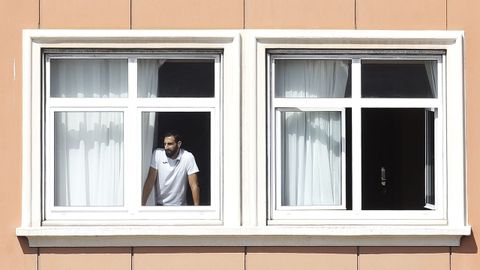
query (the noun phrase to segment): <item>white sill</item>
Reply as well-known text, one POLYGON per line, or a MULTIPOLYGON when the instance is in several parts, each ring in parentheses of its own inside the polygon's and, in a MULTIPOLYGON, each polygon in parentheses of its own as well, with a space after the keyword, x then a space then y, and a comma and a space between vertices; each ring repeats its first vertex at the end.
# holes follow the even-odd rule
POLYGON ((177 226, 168 227, 162 226, 120 226, 50 227, 34 228, 16 228, 17 236, 28 237, 30 247, 91 247, 114 246, 459 246, 461 237, 471 234, 471 226, 456 227, 442 226, 332 226, 310 227, 258 227, 254 228, 236 227, 199 226, 195 227, 177 226))

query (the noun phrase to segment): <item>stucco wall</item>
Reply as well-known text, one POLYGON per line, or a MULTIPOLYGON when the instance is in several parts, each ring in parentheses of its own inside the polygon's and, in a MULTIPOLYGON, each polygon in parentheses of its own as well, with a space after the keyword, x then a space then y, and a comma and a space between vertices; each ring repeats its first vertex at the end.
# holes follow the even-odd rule
POLYGON ((480 116, 476 103, 480 101, 480 51, 480 16, 476 15, 480 7, 480 1, 472 0, 251 0, 187 0, 183 1, 145 0, 0 0, 0 31, 2 43, 0 54, 0 124, 3 128, 0 137, 0 207, 2 214, 0 225, 0 269, 136 269, 272 269, 343 269, 347 270, 402 269, 453 269, 457 270, 476 269, 480 266, 480 257, 475 238, 480 227, 480 211, 475 210, 480 201, 479 191, 480 181, 480 116), (200 247, 170 248, 89 248, 85 249, 29 248, 26 240, 15 237, 15 228, 20 225, 21 205, 21 30, 26 28, 109 29, 208 29, 275 28, 340 29, 446 29, 465 30, 466 39, 467 139, 467 162, 469 221, 473 228, 473 236, 464 238, 460 247, 451 248, 445 247, 318 247, 314 248, 296 247, 258 247, 204 248, 200 247))

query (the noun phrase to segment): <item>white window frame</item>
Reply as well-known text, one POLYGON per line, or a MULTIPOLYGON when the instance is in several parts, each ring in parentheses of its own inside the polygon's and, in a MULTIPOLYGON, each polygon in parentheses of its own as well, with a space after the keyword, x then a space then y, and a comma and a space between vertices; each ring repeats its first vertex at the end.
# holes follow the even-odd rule
MULTIPOLYGON (((444 132, 443 128, 445 116, 444 109, 444 58, 441 52, 421 51, 414 54, 410 52, 381 51, 383 50, 330 52, 324 50, 310 51, 311 55, 303 54, 301 50, 282 51, 281 56, 274 50, 266 56, 271 70, 267 72, 268 76, 268 109, 267 132, 271 132, 268 145, 273 149, 269 163, 269 192, 270 196, 268 221, 269 225, 301 224, 305 225, 316 224, 364 224, 397 225, 408 224, 412 225, 433 224, 445 224, 446 220, 445 196, 436 196, 435 209, 427 210, 362 210, 362 178, 361 168, 362 152, 360 140, 362 132, 361 121, 361 113, 363 108, 430 108, 435 110, 435 159, 437 163, 435 167, 435 194, 441 195, 445 193, 446 184, 443 170, 446 166, 446 156, 443 151, 444 139, 444 132), (352 112, 352 141, 356 141, 352 146, 352 210, 345 210, 346 183, 345 178, 345 150, 342 151, 342 196, 343 204, 338 207, 296 207, 280 205, 281 190, 278 186, 281 179, 279 175, 281 163, 277 110, 285 108, 293 108, 301 110, 306 107, 310 110, 320 111, 337 110, 351 108, 352 112), (341 98, 286 98, 274 96, 274 63, 275 59, 306 59, 351 60, 351 78, 352 82, 351 97, 341 98), (437 61, 437 97, 431 98, 383 98, 361 97, 361 60, 391 60, 400 61, 417 60, 422 61, 426 60, 437 61)), ((343 149, 345 149, 345 116, 342 112, 342 135, 343 149)))
POLYGON ((76 31, 56 30, 24 30, 24 56, 23 135, 23 194, 22 227, 29 230, 52 231, 57 235, 62 231, 72 231, 72 225, 81 226, 92 234, 98 234, 105 226, 130 227, 135 234, 145 226, 162 226, 166 229, 177 226, 237 226, 240 222, 240 129, 240 40, 238 32, 226 31, 127 31, 80 30, 76 31), (124 178, 124 207, 63 207, 53 206, 53 150, 51 146, 54 141, 52 133, 54 111, 123 111, 124 127, 125 156, 131 154, 141 157, 141 114, 148 111, 159 112, 188 112, 201 111, 210 112, 211 131, 211 202, 211 206, 157 207, 141 206, 141 158, 130 162, 124 178), (45 60, 47 73, 49 60, 42 59, 44 49, 59 49, 54 58, 96 58, 89 52, 99 49, 95 54, 101 58, 128 59, 128 98, 51 98, 46 92, 45 105, 45 123, 42 119, 42 91, 50 89, 42 87, 42 66, 45 60), (213 98, 137 98, 136 59, 159 58, 210 58, 215 61, 215 94, 213 98), (42 147, 45 148, 46 160, 42 158, 42 147), (42 146, 42 138, 46 139, 46 146, 42 146), (46 169, 41 168, 44 162, 48 164, 46 169), (223 153, 238 153, 229 156, 223 153), (41 130, 46 123, 45 131, 41 130), (225 197, 225 193, 232 194, 225 197))
MULTIPOLYGON (((17 230, 17 236, 27 237, 31 247, 88 246, 335 246, 459 246, 462 235, 470 235, 470 227, 467 222, 465 196, 464 137, 463 32, 453 31, 416 31, 300 30, 23 30, 23 129, 22 224, 17 230), (220 196, 220 219, 194 223, 183 223, 178 220, 113 219, 87 221, 63 220, 50 224, 42 222, 42 192, 41 127, 41 53, 43 48, 136 49, 212 49, 223 50, 223 64, 221 105, 223 110, 218 116, 223 127, 218 133, 223 142, 223 150, 219 152, 219 158, 223 161, 220 196), (316 221, 309 224, 299 219, 281 220, 279 225, 271 223, 268 216, 267 157, 271 150, 267 142, 267 50, 272 49, 347 49, 351 50, 370 49, 393 49, 446 50, 446 103, 445 131, 446 169, 445 216, 442 222, 409 222, 405 220, 394 224, 372 219, 357 218, 343 219, 333 215, 328 222, 316 221)), ((159 110, 164 111, 174 110, 167 107, 158 109, 157 105, 146 104, 139 111, 159 110)), ((358 139, 352 142, 352 147, 361 143, 358 139)), ((315 106, 328 107, 332 105, 319 104, 315 106)), ((149 217, 147 206, 144 217, 149 217)))
POLYGON ((52 55, 47 53, 44 57, 45 65, 45 116, 44 133, 46 134, 45 157, 46 170, 43 184, 45 185, 43 200, 45 207, 42 225, 63 225, 67 223, 80 224, 95 224, 97 220, 138 224, 141 219, 143 223, 156 224, 213 224, 222 225, 221 208, 221 164, 219 156, 222 150, 222 139, 219 133, 223 128, 220 120, 222 85, 221 81, 222 65, 220 52, 197 52, 187 51, 165 52, 152 50, 147 54, 138 54, 133 49, 130 53, 98 52, 95 55, 78 51, 74 53, 67 50, 58 50, 52 55), (211 204, 207 206, 174 206, 170 207, 140 206, 142 187, 141 183, 142 167, 142 162, 141 158, 130 159, 124 158, 124 195, 123 206, 113 207, 88 207, 54 206, 53 196, 54 184, 54 155, 52 146, 55 142, 53 134, 53 126, 54 112, 79 112, 112 111, 123 113, 125 157, 142 157, 142 137, 141 118, 143 112, 210 112, 211 176, 211 204), (128 92, 126 98, 58 98, 50 96, 50 59, 125 59, 128 63, 128 92), (137 65, 138 59, 207 59, 214 60, 214 79, 215 85, 214 96, 209 98, 151 98, 137 97, 137 65))
MULTIPOLYGON (((467 224, 465 197, 465 183, 464 162, 465 158, 464 135, 463 32, 456 31, 387 31, 279 30, 275 31, 253 30, 244 35, 243 49, 249 53, 243 56, 245 66, 257 68, 243 73, 243 127, 242 176, 243 197, 242 204, 244 209, 256 209, 243 216, 244 224, 274 230, 287 227, 300 229, 315 228, 319 234, 348 235, 364 235, 374 231, 376 236, 387 235, 417 236, 417 240, 424 237, 427 230, 440 236, 469 233, 470 228, 467 224), (353 180, 361 176, 361 165, 352 162, 352 195, 352 211, 330 209, 326 210, 318 209, 305 214, 300 211, 281 212, 273 206, 275 202, 272 194, 269 161, 275 146, 272 142, 269 124, 269 75, 269 54, 271 50, 294 51, 310 50, 327 51, 344 50, 349 51, 388 50, 396 51, 415 50, 436 50, 445 51, 441 73, 446 75, 443 79, 445 105, 436 100, 411 99, 405 100, 371 99, 361 98, 359 89, 354 89, 360 82, 360 66, 355 58, 352 63, 352 96, 349 100, 332 98, 314 100, 317 107, 352 107, 352 132, 360 130, 360 115, 362 107, 378 107, 378 101, 390 107, 402 107, 437 108, 440 114, 444 113, 441 123, 436 123, 436 134, 444 139, 442 143, 436 143, 435 154, 449 153, 443 156, 444 165, 436 165, 436 170, 443 170, 441 184, 435 186, 438 204, 435 210, 415 211, 379 211, 375 210, 361 211, 361 182, 353 180)), ((361 155, 361 138, 352 134, 352 155, 361 155)), ((298 98, 287 106, 311 106, 311 101, 298 98)))

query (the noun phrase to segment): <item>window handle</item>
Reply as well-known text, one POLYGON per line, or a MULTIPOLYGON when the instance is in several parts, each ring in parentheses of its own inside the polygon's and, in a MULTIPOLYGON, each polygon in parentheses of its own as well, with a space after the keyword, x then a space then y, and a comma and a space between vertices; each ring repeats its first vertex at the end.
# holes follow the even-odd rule
POLYGON ((386 187, 387 181, 386 175, 386 171, 385 167, 382 166, 380 172, 380 182, 383 187, 386 187))

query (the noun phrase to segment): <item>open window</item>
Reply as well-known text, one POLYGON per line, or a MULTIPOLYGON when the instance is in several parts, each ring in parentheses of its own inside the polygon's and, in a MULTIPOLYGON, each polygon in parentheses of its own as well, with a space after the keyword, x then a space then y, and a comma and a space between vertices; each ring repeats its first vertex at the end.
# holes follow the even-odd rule
MULTIPOLYGON (((218 50, 190 51, 167 51, 155 50, 138 52, 130 51, 100 50, 93 54, 86 50, 43 50, 45 75, 43 79, 45 104, 42 110, 45 119, 43 129, 45 136, 45 166, 45 222, 75 219, 125 219, 126 213, 138 212, 133 219, 214 219, 220 219, 220 179, 221 163, 219 159, 221 148, 220 102, 222 65, 221 60, 222 52, 218 50), (187 184, 186 172, 181 171, 178 179, 186 182, 182 184, 188 207, 178 207, 173 215, 168 214, 172 209, 140 207, 140 195, 155 149, 163 148, 163 135, 170 131, 175 131, 182 136, 182 151, 189 151, 197 161, 201 206, 193 207, 192 194, 187 184)), ((155 194, 161 194, 157 179, 148 205, 155 205, 155 194)))
POLYGON ((367 218, 388 216, 395 223, 413 216, 423 215, 427 219, 436 219, 443 215, 444 197, 438 195, 444 192, 444 152, 442 124, 445 116, 443 108, 444 104, 443 79, 445 52, 440 50, 410 51, 374 50, 370 51, 288 50, 269 50, 268 119, 269 142, 271 154, 269 160, 269 224, 312 223, 328 223, 332 214, 347 221, 356 211, 367 218))
POLYGON ((441 246, 459 246, 461 236, 470 234, 465 209, 463 70, 463 33, 451 31, 190 30, 24 30, 23 57, 23 118, 22 225, 17 230, 17 236, 27 236, 32 247, 87 246, 310 246, 392 246, 396 245, 441 246), (199 169, 201 205, 157 206, 154 192, 144 207, 141 202, 143 184, 155 150, 162 147, 164 132, 176 129, 183 137, 183 147, 194 155, 199 169))

